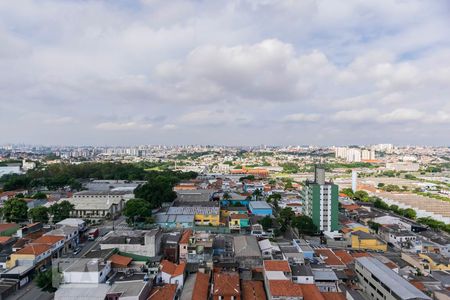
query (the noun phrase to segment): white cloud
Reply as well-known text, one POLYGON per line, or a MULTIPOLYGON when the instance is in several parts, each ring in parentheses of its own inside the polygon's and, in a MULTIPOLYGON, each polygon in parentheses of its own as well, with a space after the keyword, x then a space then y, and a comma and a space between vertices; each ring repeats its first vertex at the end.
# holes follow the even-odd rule
POLYGON ((96 125, 96 129, 105 130, 115 131, 124 130, 142 130, 149 129, 153 127, 153 125, 148 123, 141 123, 135 122, 131 121, 133 122, 122 122, 124 123, 118 122, 106 122, 100 123, 96 125))
POLYGON ((415 109, 403 108, 398 108, 400 109, 396 109, 391 112, 383 114, 384 115, 379 116, 378 120, 381 122, 394 122, 399 123, 397 122, 414 121, 419 121, 423 120, 424 114, 424 113, 415 109))
POLYGON ((161 127, 165 130, 173 130, 177 128, 178 127, 174 124, 166 124, 161 127))
POLYGON ((44 121, 45 123, 50 124, 60 125, 65 124, 70 124, 76 122, 76 121, 73 117, 65 116, 63 117, 59 117, 49 118, 44 121))
POLYGON ((318 114, 311 114, 299 113, 295 113, 297 114, 292 114, 285 116, 282 120, 286 122, 314 122, 319 120, 320 119, 320 115, 318 114))
POLYGON ((128 131, 149 129, 148 138, 162 143, 185 137, 184 127, 195 126, 190 142, 194 142, 223 128, 224 132, 221 142, 249 142, 250 138, 229 134, 230 129, 253 126, 261 128, 251 136, 255 143, 296 142, 284 139, 291 136, 303 143, 327 141, 341 141, 347 134, 347 124, 357 123, 362 134, 354 136, 354 143, 370 141, 376 132, 385 132, 377 138, 410 142, 428 137, 439 144, 439 135, 434 132, 447 133, 450 111, 450 40, 448 36, 448 1, 438 0, 432 3, 416 0, 405 2, 395 0, 363 1, 308 0, 164 1, 159 0, 123 1, 26 0, 22 1, 0 1, 0 104, 2 115, 0 126, 8 128, 16 115, 22 122, 3 136, 3 140, 52 143, 53 134, 38 140, 38 133, 51 128, 69 143, 81 143, 85 140, 97 142, 98 130, 86 132, 86 128, 124 132, 121 140, 125 143, 142 143, 142 135, 131 135, 128 131), (302 126, 305 121, 317 134, 300 133, 287 135, 285 122, 291 122, 290 127, 302 126), (418 133, 409 137, 404 134, 405 127, 418 133), (178 129, 164 135, 172 125, 178 129), (78 126, 56 126, 75 122, 78 126), (164 116, 164 120, 155 120, 154 116, 164 116))

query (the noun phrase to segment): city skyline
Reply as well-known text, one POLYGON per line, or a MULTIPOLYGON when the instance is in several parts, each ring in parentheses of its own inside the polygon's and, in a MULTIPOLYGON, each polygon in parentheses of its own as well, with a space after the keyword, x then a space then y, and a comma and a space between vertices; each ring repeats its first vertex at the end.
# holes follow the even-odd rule
POLYGON ((188 145, 194 144, 231 145, 335 145, 391 143, 401 145, 444 145, 449 138, 450 116, 450 39, 448 35, 450 5, 445 1, 424 2, 420 1, 356 1, 341 3, 334 1, 148 1, 28 1, 5 1, 0 4, 0 60, 2 67, 0 73, 0 126, 5 129, 0 142, 52 145, 130 145, 153 144, 188 145))

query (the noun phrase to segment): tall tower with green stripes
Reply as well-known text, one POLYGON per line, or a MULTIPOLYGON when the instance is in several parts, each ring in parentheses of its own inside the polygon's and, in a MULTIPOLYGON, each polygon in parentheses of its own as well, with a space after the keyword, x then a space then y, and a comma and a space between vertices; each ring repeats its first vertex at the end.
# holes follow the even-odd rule
POLYGON ((335 183, 325 181, 325 169, 321 167, 315 166, 315 176, 314 181, 307 181, 303 190, 302 194, 304 202, 304 214, 312 218, 313 222, 320 231, 335 231, 339 230, 338 215, 338 187, 335 183))

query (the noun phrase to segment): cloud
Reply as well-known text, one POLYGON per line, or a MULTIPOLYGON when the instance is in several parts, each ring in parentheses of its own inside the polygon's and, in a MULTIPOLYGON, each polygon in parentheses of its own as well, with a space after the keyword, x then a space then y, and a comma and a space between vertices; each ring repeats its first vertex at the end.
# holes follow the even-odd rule
POLYGON ((320 115, 318 114, 313 114, 295 113, 297 114, 292 114, 285 116, 282 120, 285 122, 312 122, 317 121, 320 119, 320 115))
POLYGON ((130 122, 126 122, 122 123, 118 122, 103 122, 105 123, 100 123, 95 126, 96 129, 112 131, 129 130, 144 130, 152 128, 154 126, 151 124, 146 123, 130 122))
POLYGON ((161 127, 165 130, 173 130, 177 128, 178 127, 174 124, 166 124, 161 127))
POLYGON ((73 117, 65 116, 63 117, 58 117, 50 118, 44 121, 45 123, 50 124, 60 125, 64 124, 68 124, 75 123, 76 121, 73 117))
POLYGON ((122 131, 121 142, 141 144, 150 140, 155 143, 204 142, 220 133, 220 143, 329 143, 347 141, 353 144, 387 140, 400 143, 442 143, 442 136, 447 136, 450 111, 450 40, 447 33, 449 4, 444 0, 428 2, 413 0, 406 2, 392 0, 366 1, 305 0, 167 1, 156 0, 126 1, 25 0, 21 1, 0 1, 0 105, 1 111, 0 126, 7 127, 17 119, 21 120, 13 130, 5 132, 2 139, 8 142, 69 143, 115 143, 115 137, 98 131, 122 131), (250 136, 229 133, 258 127, 250 136), (308 132, 297 130, 306 124, 311 128, 308 132), (38 137, 43 130, 53 132, 45 137, 38 137), (146 136, 131 133, 146 130, 146 136))

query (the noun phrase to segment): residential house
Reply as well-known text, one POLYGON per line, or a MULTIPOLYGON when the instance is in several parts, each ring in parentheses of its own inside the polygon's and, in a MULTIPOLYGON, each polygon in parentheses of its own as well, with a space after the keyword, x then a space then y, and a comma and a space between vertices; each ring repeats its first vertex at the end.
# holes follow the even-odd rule
POLYGON ((131 253, 133 254, 151 257, 157 256, 159 254, 162 235, 160 229, 155 229, 148 231, 121 231, 111 232, 107 235, 105 240, 101 241, 100 245, 100 249, 108 249, 117 248, 121 252, 131 253))
POLYGON ((177 294, 177 284, 165 284, 162 286, 155 286, 151 291, 148 300, 175 300, 175 298, 177 294))
POLYGON ((105 261, 101 259, 93 258, 95 259, 81 259, 77 260, 73 263, 67 265, 62 261, 58 268, 62 269, 64 284, 92 284, 105 283, 112 269, 111 266, 111 261, 105 261))
POLYGON ((182 261, 186 261, 187 257, 188 251, 189 240, 192 235, 192 231, 193 230, 189 229, 183 232, 181 237, 179 241, 179 260, 182 261))
POLYGON ((273 212, 272 211, 272 207, 265 201, 251 201, 249 204, 249 209, 252 214, 260 216, 271 216, 273 212))
POLYGON ((262 259, 261 254, 258 243, 256 237, 252 236, 247 236, 241 235, 239 236, 234 236, 234 256, 236 260, 239 264, 241 268, 249 270, 257 266, 262 266, 262 259))
POLYGON ((250 227, 250 225, 249 218, 247 214, 231 214, 229 217, 228 225, 229 224, 230 231, 239 232, 246 229, 250 227))
POLYGON ((379 239, 373 235, 362 231, 355 231, 357 232, 352 232, 351 237, 352 248, 356 250, 364 250, 383 251, 387 251, 387 244, 379 239))
POLYGON ((203 272, 199 272, 189 275, 186 281, 181 294, 180 300, 208 300, 210 295, 209 290, 209 284, 210 274, 202 273, 203 272))
POLYGON ((151 288, 151 283, 148 279, 147 274, 143 273, 134 273, 132 274, 119 272, 112 278, 107 281, 111 286, 106 295, 105 300, 143 300, 147 299, 150 294, 151 288))
POLYGON ((22 265, 30 266, 34 266, 38 268, 47 264, 50 262, 52 251, 51 252, 52 246, 45 244, 30 244, 19 250, 15 252, 10 255, 10 259, 6 263, 6 268, 10 269, 16 266, 24 266, 22 265))
POLYGON ((157 277, 157 282, 162 282, 168 284, 176 284, 178 287, 178 289, 182 289, 184 282, 186 267, 186 263, 182 262, 178 264, 173 263, 167 260, 162 260, 160 267, 160 272, 157 277))
POLYGON ((240 282, 239 278, 239 274, 235 272, 216 272, 214 274, 211 292, 213 300, 240 300, 241 298, 240 282))
POLYGON ((242 280, 242 295, 244 300, 266 300, 267 298, 265 291, 263 282, 261 281, 244 280, 243 282, 242 280))
POLYGON ((332 269, 324 268, 313 268, 312 271, 314 278, 314 282, 321 292, 337 292, 338 290, 338 284, 339 280, 335 273, 332 269))
POLYGON ((44 234, 44 236, 59 236, 64 237, 64 247, 63 245, 62 253, 67 253, 69 249, 73 249, 77 247, 79 243, 79 234, 78 227, 66 226, 62 226, 44 234))
POLYGON ((34 240, 29 244, 45 244, 50 246, 51 248, 52 255, 56 258, 60 256, 65 243, 65 238, 62 236, 44 235, 39 238, 34 240))

